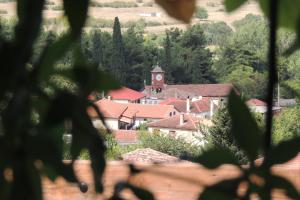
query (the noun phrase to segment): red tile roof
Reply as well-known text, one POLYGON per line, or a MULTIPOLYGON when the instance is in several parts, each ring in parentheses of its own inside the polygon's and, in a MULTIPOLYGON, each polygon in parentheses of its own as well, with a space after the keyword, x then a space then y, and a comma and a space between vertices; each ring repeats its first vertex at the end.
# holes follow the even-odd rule
POLYGON ((108 96, 111 96, 112 100, 126 100, 133 101, 138 100, 146 96, 146 95, 142 93, 131 89, 126 87, 122 87, 121 89, 113 90, 108 93, 108 96))
POLYGON ((267 104, 265 102, 258 99, 251 99, 247 101, 246 104, 250 106, 266 106, 267 104))
POLYGON ((173 102, 179 101, 180 99, 175 97, 171 97, 167 99, 160 102, 159 104, 162 105, 168 105, 173 102))
MULTIPOLYGON (((150 148, 146 148, 144 149, 137 149, 131 152, 122 155, 123 160, 132 163, 169 163, 180 162, 181 160, 177 158, 158 151, 154 150, 150 148)), ((186 161, 181 161, 184 162, 188 162, 186 161)))
MULTIPOLYGON (((131 118, 135 117, 140 118, 162 119, 170 116, 170 112, 171 114, 175 110, 173 105, 153 105, 147 104, 119 103, 114 102, 110 100, 103 99, 96 102, 95 103, 95 104, 100 110, 105 118, 114 118, 118 119, 122 117, 131 118)), ((90 117, 94 118, 98 117, 96 113, 93 109, 89 108, 88 111, 90 117)))
POLYGON ((130 112, 136 114, 134 115, 138 118, 143 118, 162 119, 170 116, 170 113, 174 111, 174 106, 172 105, 160 105, 142 104, 132 104, 128 103, 130 104, 125 104, 129 108, 125 111, 124 115, 125 115, 130 112))
POLYGON ((149 128, 150 127, 163 128, 175 129, 184 130, 190 130, 194 131, 198 130, 199 126, 199 123, 205 123, 209 124, 209 122, 207 120, 198 118, 190 115, 185 114, 184 117, 184 123, 182 124, 180 124, 180 115, 178 115, 157 121, 156 122, 148 123, 149 128))
POLYGON ((151 86, 146 86, 145 90, 142 92, 144 93, 149 97, 156 97, 162 99, 166 99, 172 97, 180 98, 185 100, 188 96, 191 97, 189 98, 202 96, 203 97, 225 97, 229 95, 230 91, 234 88, 232 84, 187 84, 185 85, 165 85, 161 93, 155 94, 151 91, 151 86))
MULTIPOLYGON (((190 101, 190 112, 193 113, 197 113, 206 112, 210 110, 210 99, 208 98, 203 98, 203 99, 195 101, 190 101)), ((174 105, 175 108, 180 112, 187 112, 187 100, 182 100, 175 98, 170 98, 166 100, 159 103, 163 105, 174 105)))
POLYGON ((133 130, 114 130, 113 133, 114 136, 117 141, 117 142, 122 143, 137 143, 138 141, 138 136, 137 131, 133 130))
MULTIPOLYGON (((103 99, 96 102, 95 103, 95 104, 99 109, 102 114, 105 118, 120 118, 127 108, 126 104, 116 103, 110 100, 103 99)), ((98 116, 94 109, 90 108, 89 107, 88 112, 89 116, 93 118, 97 118, 98 116)))

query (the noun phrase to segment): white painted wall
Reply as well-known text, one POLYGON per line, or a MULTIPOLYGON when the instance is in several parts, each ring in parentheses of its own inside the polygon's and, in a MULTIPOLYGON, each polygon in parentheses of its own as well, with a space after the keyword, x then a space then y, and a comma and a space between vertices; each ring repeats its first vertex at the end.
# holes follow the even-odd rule
MULTIPOLYGON (((112 119, 106 118, 105 121, 106 124, 109 129, 114 130, 118 130, 119 128, 119 123, 118 119, 112 119)), ((104 126, 101 120, 99 119, 93 119, 92 122, 95 128, 104 128, 104 126)))
POLYGON ((111 101, 118 103, 124 103, 122 104, 131 103, 127 100, 120 100, 114 99, 111 101))
POLYGON ((267 107, 265 106, 249 106, 250 110, 253 112, 262 113, 266 113, 267 111, 267 107))

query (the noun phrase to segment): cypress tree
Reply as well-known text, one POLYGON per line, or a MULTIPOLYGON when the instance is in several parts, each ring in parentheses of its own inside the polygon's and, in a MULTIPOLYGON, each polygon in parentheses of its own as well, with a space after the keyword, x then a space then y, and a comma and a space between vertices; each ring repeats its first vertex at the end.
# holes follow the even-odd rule
POLYGON ((124 84, 124 79, 123 72, 125 65, 124 46, 122 39, 121 29, 120 24, 118 17, 115 17, 115 19, 113 28, 113 32, 112 51, 112 57, 111 68, 112 73, 116 79, 116 80, 120 81, 120 83, 124 84))
POLYGON ((171 67, 172 69, 172 65, 171 50, 171 44, 170 40, 169 35, 170 34, 166 33, 166 37, 164 47, 165 51, 164 54, 165 52, 164 59, 164 64, 166 75, 166 79, 168 83, 173 83, 172 71, 171 67))
POLYGON ((94 31, 92 35, 91 41, 92 41, 91 47, 92 55, 92 59, 93 63, 97 64, 98 66, 102 64, 103 60, 103 47, 101 39, 101 35, 98 31, 94 31))
POLYGON ((201 48, 197 48, 199 49, 194 50, 192 54, 193 54, 191 62, 191 74, 192 82, 195 83, 213 83, 214 81, 213 73, 211 68, 212 66, 212 55, 210 51, 206 49, 201 48))

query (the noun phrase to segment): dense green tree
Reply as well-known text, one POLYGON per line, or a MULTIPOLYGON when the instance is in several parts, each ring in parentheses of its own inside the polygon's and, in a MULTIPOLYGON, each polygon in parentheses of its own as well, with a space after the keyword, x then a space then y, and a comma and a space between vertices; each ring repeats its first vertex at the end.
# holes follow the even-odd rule
POLYGON ((204 47, 206 43, 206 39, 205 38, 203 29, 202 29, 201 25, 195 25, 185 31, 182 35, 180 39, 180 43, 182 47, 189 48, 190 48, 193 50, 199 47, 204 47))
POLYGON ((274 143, 276 144, 293 138, 297 136, 300 136, 300 122, 299 124, 300 118, 300 106, 298 105, 299 106, 284 109, 275 119, 274 128, 274 143))
POLYGON ((92 55, 91 55, 93 63, 97 64, 98 66, 101 65, 102 65, 103 59, 103 48, 102 44, 101 35, 98 31, 94 31, 92 32, 91 41, 91 51, 92 55))
POLYGON ((226 83, 232 83, 245 98, 262 98, 266 97, 264 92, 266 88, 266 74, 261 73, 257 72, 254 71, 253 68, 245 66, 240 66, 235 68, 232 72, 223 78, 222 81, 226 83))
POLYGON ((229 26, 224 22, 217 22, 213 23, 209 23, 201 24, 202 28, 203 28, 204 34, 206 38, 207 44, 212 45, 223 45, 226 40, 233 34, 233 31, 230 26, 229 26))
POLYGON ((112 46, 111 66, 111 71, 113 75, 116 79, 117 80, 124 84, 125 82, 125 78, 122 70, 125 66, 124 46, 121 32, 121 28, 120 23, 118 17, 115 17, 114 25, 113 27, 112 46))
POLYGON ((139 90, 143 87, 143 72, 145 56, 144 54, 143 37, 143 31, 138 27, 134 25, 130 27, 129 27, 125 33, 123 38, 124 38, 125 55, 125 59, 126 65, 124 69, 125 70, 122 70, 125 75, 125 85, 129 87, 134 89, 139 90))
POLYGON ((151 134, 147 132, 140 132, 139 134, 139 138, 141 142, 141 146, 144 148, 150 148, 173 156, 190 160, 198 156, 202 153, 202 151, 201 147, 192 144, 182 139, 173 137, 172 136, 161 133, 151 134))
POLYGON ((192 74, 191 72, 192 82, 195 83, 213 83, 214 81, 213 73, 211 68, 212 66, 212 55, 210 51, 208 49, 198 48, 193 52, 193 56, 191 59, 191 68, 192 74))
POLYGON ((170 38, 168 33, 166 33, 166 38, 164 42, 164 59, 163 66, 166 73, 166 80, 169 84, 173 83, 172 70, 172 64, 171 47, 171 43, 170 38))
POLYGON ((223 108, 218 110, 218 111, 214 116, 212 120, 213 124, 214 125, 208 128, 203 127, 201 128, 204 133, 204 137, 207 141, 209 147, 213 146, 214 147, 220 147, 229 149, 241 163, 243 163, 247 162, 247 159, 243 152, 240 149, 236 143, 234 139, 234 137, 231 131, 232 127, 232 121, 228 112, 227 108, 223 108))

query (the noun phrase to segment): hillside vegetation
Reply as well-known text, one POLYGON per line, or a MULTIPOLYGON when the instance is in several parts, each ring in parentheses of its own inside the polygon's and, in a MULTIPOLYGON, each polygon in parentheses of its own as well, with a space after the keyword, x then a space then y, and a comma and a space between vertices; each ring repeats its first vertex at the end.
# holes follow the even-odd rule
MULTIPOLYGON (((129 0, 125 1, 115 0, 95 0, 90 3, 91 8, 89 14, 90 18, 90 22, 87 24, 88 28, 100 28, 107 31, 112 31, 113 20, 117 15, 123 24, 131 24, 141 20, 145 21, 146 29, 147 32, 157 33, 161 33, 168 29, 175 27, 182 29, 187 29, 186 25, 168 16, 163 9, 150 0, 129 0)), ((207 17, 200 16, 196 13, 191 24, 206 22, 216 22, 223 21, 232 26, 233 22, 244 17, 250 13, 257 15, 260 15, 260 11, 256 3, 257 2, 250 2, 237 11, 231 14, 226 13, 224 9, 224 5, 222 4, 222 0, 198 0, 198 7, 207 11, 207 17)), ((46 5, 44 8, 44 17, 48 19, 48 21, 62 21, 62 4, 60 0, 48 0, 46 5)), ((0 17, 10 18, 15 16, 15 5, 14 0, 0 0, 0 17)), ((125 26, 121 28, 126 28, 129 26, 125 26)))

